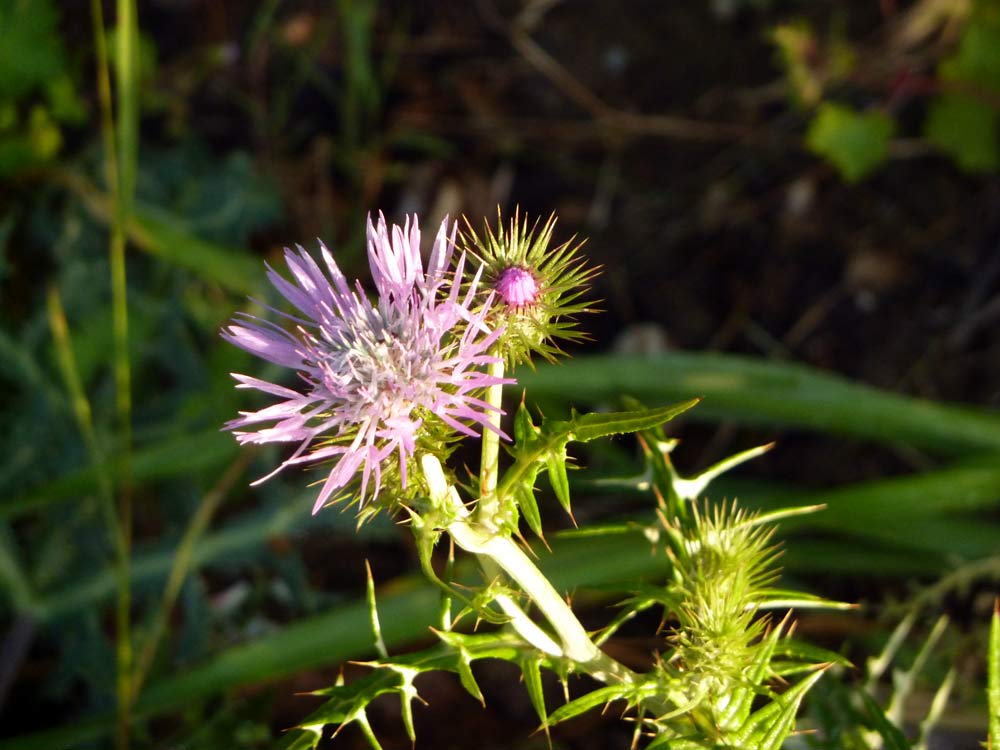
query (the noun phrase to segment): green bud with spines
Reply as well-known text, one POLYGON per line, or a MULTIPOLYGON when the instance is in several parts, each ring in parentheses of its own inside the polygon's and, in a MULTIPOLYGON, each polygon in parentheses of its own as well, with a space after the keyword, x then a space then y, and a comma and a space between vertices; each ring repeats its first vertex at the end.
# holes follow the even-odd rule
POLYGON ((482 235, 478 235, 466 219, 466 228, 460 238, 461 248, 482 263, 481 289, 494 293, 490 318, 495 326, 505 328, 498 343, 500 352, 509 368, 523 362, 531 364, 533 355, 538 354, 550 362, 563 353, 559 342, 584 340, 587 336, 576 328, 575 314, 592 311, 588 302, 580 300, 597 270, 587 265, 578 252, 582 244, 574 237, 554 248, 549 248, 556 220, 554 213, 541 225, 539 218, 531 222, 517 210, 506 228, 499 210, 496 228, 485 225, 482 235))

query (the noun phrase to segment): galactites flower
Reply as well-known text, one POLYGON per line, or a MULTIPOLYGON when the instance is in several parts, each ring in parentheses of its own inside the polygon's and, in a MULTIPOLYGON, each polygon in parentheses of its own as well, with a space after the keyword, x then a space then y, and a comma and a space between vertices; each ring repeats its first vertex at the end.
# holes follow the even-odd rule
POLYGON ((554 214, 540 227, 537 219, 532 223, 516 211, 506 230, 499 212, 495 231, 486 225, 480 237, 468 223, 460 241, 465 250, 483 264, 482 286, 493 293, 491 321, 504 328, 498 346, 509 368, 521 362, 531 363, 532 354, 537 354, 552 362, 561 353, 559 341, 577 341, 585 338, 585 334, 577 329, 573 315, 589 311, 588 302, 580 300, 597 269, 588 266, 578 253, 582 243, 575 243, 575 237, 553 249, 549 247, 556 221, 554 214))
POLYGON ((331 467, 313 507, 314 513, 360 474, 359 503, 364 503, 371 483, 373 501, 386 480, 402 491, 412 479, 415 451, 431 437, 441 445, 456 434, 476 435, 475 425, 493 430, 489 416, 497 410, 480 397, 489 385, 515 382, 488 375, 483 371, 497 359, 488 353, 503 329, 487 327, 488 308, 474 310, 479 292, 478 272, 470 283, 465 280, 465 252, 452 266, 455 228, 449 234, 447 218, 440 225, 426 269, 420 256, 420 234, 417 219, 389 228, 380 213, 377 224, 368 219, 368 258, 378 298, 370 302, 359 281, 352 289, 326 247, 320 243, 326 274, 304 249, 284 251, 291 281, 268 266, 268 279, 296 310, 291 314, 272 310, 287 326, 240 313, 222 333, 224 339, 268 361, 296 370, 300 383, 295 389, 234 373, 238 388, 256 389, 279 399, 258 411, 244 412, 226 425, 241 443, 298 443, 294 453, 256 485, 291 465, 330 461, 331 467))

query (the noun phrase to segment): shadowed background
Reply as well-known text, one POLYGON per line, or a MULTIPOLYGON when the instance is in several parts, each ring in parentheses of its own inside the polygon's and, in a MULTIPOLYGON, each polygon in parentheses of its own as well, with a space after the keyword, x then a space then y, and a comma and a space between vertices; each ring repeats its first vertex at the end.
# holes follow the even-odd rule
MULTIPOLYGON (((134 747, 267 747, 315 704, 292 694, 329 685, 343 662, 372 655, 364 593, 364 558, 372 563, 387 640, 401 648, 425 638, 436 598, 412 576, 416 558, 407 531, 384 519, 355 533, 351 513, 309 515, 316 472, 289 472, 258 488, 247 488, 284 452, 239 450, 220 425, 256 402, 233 389, 229 372, 280 376, 219 339, 218 330, 250 297, 276 304, 263 272, 286 245, 328 243, 348 276, 365 278, 364 221, 370 211, 398 220, 415 211, 429 234, 444 215, 495 222, 497 212, 558 217, 555 241, 586 238, 585 255, 602 268, 591 293, 601 311, 580 321, 593 338, 565 365, 515 373, 546 415, 615 404, 623 392, 652 405, 701 394, 706 402, 671 433, 684 438, 674 457, 691 473, 736 450, 777 439, 779 446, 715 491, 757 507, 827 501, 829 512, 788 524, 787 572, 797 584, 832 597, 879 604, 858 614, 803 616, 802 631, 861 660, 885 638, 905 599, 949 609, 957 621, 924 690, 980 638, 999 562, 1000 432, 1000 195, 997 120, 1000 97, 1000 4, 992 0, 626 2, 261 2, 0 0, 0 517, 4 657, 0 666, 0 747, 110 746, 116 699, 116 631, 132 633, 134 747)), ((460 748, 481 731, 484 747, 546 747, 525 694, 508 673, 485 671, 486 711, 445 678, 428 678, 417 718, 420 745, 460 748)), ((623 579, 660 571, 640 536, 601 547, 554 541, 553 575, 602 623, 623 579)), ((609 483, 577 485, 578 521, 648 515, 654 501, 639 490, 636 445, 624 440, 577 456, 609 483)), ((982 735, 982 660, 965 660, 951 725, 982 735)), ((630 732, 594 717, 552 733, 555 747, 624 747, 630 732)), ((654 619, 608 645, 640 666, 658 644, 654 619)), ((376 719, 389 748, 409 745, 388 704, 376 719)), ((552 529, 567 525, 548 498, 552 529)), ((348 731, 337 747, 364 743, 348 731)))

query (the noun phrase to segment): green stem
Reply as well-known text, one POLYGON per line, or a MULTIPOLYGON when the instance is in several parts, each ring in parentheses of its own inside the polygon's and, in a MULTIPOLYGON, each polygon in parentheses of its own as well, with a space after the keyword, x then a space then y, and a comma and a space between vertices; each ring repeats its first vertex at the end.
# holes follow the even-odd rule
POLYGON ((123 460, 119 475, 119 501, 116 518, 119 541, 117 546, 118 590, 116 609, 116 652, 118 715, 117 747, 121 750, 129 750, 133 697, 132 682, 133 658, 131 624, 131 594, 129 568, 131 551, 132 507, 130 471, 131 437, 131 395, 128 353, 128 319, 125 262, 125 228, 129 214, 134 183, 137 130, 136 11, 134 0, 118 0, 117 11, 119 28, 117 53, 118 95, 121 123, 120 152, 116 150, 115 124, 112 106, 108 55, 102 6, 100 0, 92 0, 91 11, 97 61, 97 81, 107 182, 116 209, 111 229, 110 255, 116 401, 123 460))
MULTIPOLYGON (((438 459, 430 454, 421 458, 423 469, 432 497, 452 514, 453 519, 445 528, 458 546, 503 571, 536 605, 558 637, 562 656, 572 661, 576 666, 602 682, 615 684, 639 682, 638 675, 602 652, 593 642, 564 599, 519 546, 507 536, 498 534, 489 524, 480 523, 471 516, 453 487, 448 485, 438 459)), ((499 603, 511 617, 511 623, 528 642, 535 644, 544 637, 544 633, 520 611, 508 605, 517 605, 509 598, 499 603)))
MULTIPOLYGON (((479 521, 491 527, 497 526, 494 520, 499 512, 499 505, 495 492, 498 480, 500 439, 498 433, 501 420, 502 384, 488 386, 485 396, 486 403, 495 408, 489 414, 489 424, 496 429, 483 428, 482 444, 479 503, 477 512, 479 521)), ((497 361, 489 365, 488 374, 493 377, 502 378, 504 374, 504 363, 499 350, 495 349, 490 353, 497 357, 497 361)))

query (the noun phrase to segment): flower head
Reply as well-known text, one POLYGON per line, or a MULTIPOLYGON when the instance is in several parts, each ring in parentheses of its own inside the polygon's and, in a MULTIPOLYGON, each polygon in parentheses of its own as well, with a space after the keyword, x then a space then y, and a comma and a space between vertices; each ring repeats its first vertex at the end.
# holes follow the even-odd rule
POLYGON ((487 353, 502 331, 486 327, 487 308, 474 312, 471 308, 478 289, 478 273, 462 294, 465 253, 452 268, 454 227, 449 237, 447 219, 440 225, 426 269, 420 256, 420 233, 416 217, 390 229, 380 214, 377 225, 368 221, 368 258, 378 297, 374 303, 367 298, 359 281, 352 289, 325 246, 320 245, 326 273, 304 249, 284 251, 291 281, 268 267, 269 280, 297 311, 291 314, 274 311, 289 325, 285 327, 242 313, 221 333, 226 340, 266 360, 297 370, 301 383, 296 390, 235 373, 239 388, 255 388, 279 399, 256 412, 246 412, 226 425, 242 443, 298 442, 294 453, 260 483, 289 465, 329 460, 333 464, 314 505, 314 513, 361 472, 360 500, 364 501, 371 482, 376 497, 387 473, 404 489, 418 442, 429 434, 477 434, 472 425, 490 428, 491 406, 479 397, 486 386, 514 381, 488 376, 482 368, 497 359, 487 353))
POLYGON ((483 263, 482 277, 485 288, 496 294, 491 299, 493 310, 489 319, 504 328, 499 345, 509 366, 531 361, 532 354, 538 354, 552 362, 561 351, 557 340, 572 341, 584 338, 572 317, 578 313, 588 311, 588 305, 579 300, 596 269, 587 266, 577 253, 580 245, 571 240, 555 248, 549 247, 555 223, 553 215, 540 228, 537 220, 532 224, 515 213, 506 231, 499 215, 496 230, 486 227, 481 238, 469 226, 462 239, 469 253, 483 263))
POLYGON ((538 283, 530 271, 516 266, 512 266, 503 270, 498 276, 495 289, 506 306, 513 308, 524 308, 533 306, 538 300, 539 290, 538 283))

